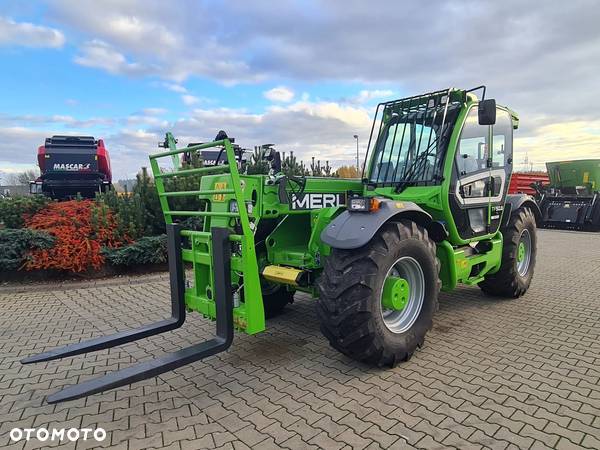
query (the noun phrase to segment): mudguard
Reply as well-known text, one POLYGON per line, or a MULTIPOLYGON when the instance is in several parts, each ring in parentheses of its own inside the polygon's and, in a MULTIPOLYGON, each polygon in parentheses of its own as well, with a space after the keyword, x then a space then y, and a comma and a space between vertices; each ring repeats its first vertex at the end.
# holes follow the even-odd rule
POLYGON ((331 247, 341 249, 353 249, 361 247, 369 242, 382 225, 388 221, 393 217, 406 215, 413 220, 423 224, 433 223, 431 216, 415 203, 406 201, 380 200, 379 210, 371 212, 354 212, 344 211, 325 227, 321 234, 321 241, 331 247))
POLYGON ((541 226, 542 222, 542 216, 541 211, 534 197, 527 194, 508 194, 506 197, 504 211, 501 224, 501 228, 507 224, 512 213, 522 206, 526 206, 530 208, 535 215, 537 227, 541 226))

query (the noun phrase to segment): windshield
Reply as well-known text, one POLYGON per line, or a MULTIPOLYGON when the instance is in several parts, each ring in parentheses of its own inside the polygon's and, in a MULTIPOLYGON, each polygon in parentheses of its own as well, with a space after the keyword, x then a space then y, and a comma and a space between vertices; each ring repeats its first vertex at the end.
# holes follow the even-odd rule
POLYGON ((374 153, 371 162, 371 173, 368 180, 379 185, 408 184, 440 184, 442 168, 449 137, 453 127, 459 107, 458 105, 450 105, 446 111, 442 107, 417 110, 398 111, 388 115, 389 119, 383 126, 375 145, 374 153))

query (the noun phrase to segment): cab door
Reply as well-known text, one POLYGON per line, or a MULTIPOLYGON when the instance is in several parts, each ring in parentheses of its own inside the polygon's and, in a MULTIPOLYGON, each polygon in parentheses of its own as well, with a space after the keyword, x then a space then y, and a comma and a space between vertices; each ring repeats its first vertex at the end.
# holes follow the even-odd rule
POLYGON ((507 194, 509 185, 510 177, 512 173, 513 155, 513 129, 511 116, 507 111, 497 107, 496 118, 496 123, 491 125, 492 139, 492 146, 490 154, 490 173, 489 196, 489 229, 490 233, 495 233, 499 228, 507 194))
POLYGON ((510 114, 498 107, 495 125, 479 125, 477 106, 473 106, 468 113, 458 141, 454 161, 449 196, 449 203, 459 236, 466 240, 496 232, 499 226, 511 171, 512 157, 512 128, 510 114))
POLYGON ((487 233, 487 214, 490 199, 489 192, 489 185, 491 169, 488 163, 491 138, 491 130, 489 125, 480 125, 478 119, 478 108, 474 105, 469 111, 463 125, 457 145, 453 166, 451 184, 449 194, 449 201, 452 214, 459 236, 463 239, 467 240, 487 233))

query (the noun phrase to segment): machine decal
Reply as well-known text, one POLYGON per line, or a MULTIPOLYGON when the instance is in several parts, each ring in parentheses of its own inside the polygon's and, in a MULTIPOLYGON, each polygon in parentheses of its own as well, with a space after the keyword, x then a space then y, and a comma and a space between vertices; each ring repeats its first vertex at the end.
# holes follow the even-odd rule
POLYGON ((293 210, 306 210, 341 206, 346 204, 346 197, 344 193, 304 193, 302 194, 291 194, 290 207, 293 210))
MULTIPOLYGON (((226 190, 227 188, 227 183, 225 182, 216 182, 214 186, 215 191, 216 190, 226 190)), ((214 194, 213 197, 213 201, 220 202, 226 201, 225 200, 225 194, 214 194)))
POLYGON ((82 163, 76 164, 78 163, 55 163, 53 166, 53 170, 72 171, 89 171, 90 169, 90 163, 80 164, 82 163))

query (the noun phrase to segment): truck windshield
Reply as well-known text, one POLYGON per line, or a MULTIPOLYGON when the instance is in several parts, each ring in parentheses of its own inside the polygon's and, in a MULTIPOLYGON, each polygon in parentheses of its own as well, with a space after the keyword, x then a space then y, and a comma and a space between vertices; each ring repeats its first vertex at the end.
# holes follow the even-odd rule
POLYGON ((417 110, 399 111, 388 114, 389 119, 382 125, 382 129, 376 142, 371 164, 370 182, 379 185, 438 184, 441 179, 444 157, 447 147, 449 138, 459 109, 459 105, 450 105, 447 110, 440 108, 433 108, 417 110))

